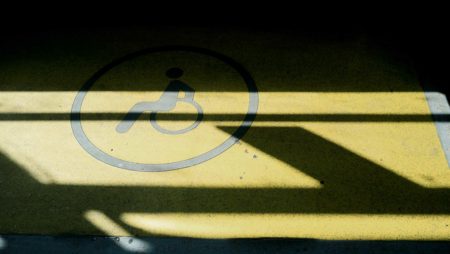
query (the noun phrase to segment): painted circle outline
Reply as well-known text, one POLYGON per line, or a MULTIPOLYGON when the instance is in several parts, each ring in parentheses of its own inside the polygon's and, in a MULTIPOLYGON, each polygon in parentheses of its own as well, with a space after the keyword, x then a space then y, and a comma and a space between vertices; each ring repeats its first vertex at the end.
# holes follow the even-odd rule
POLYGON ((217 52, 207 49, 189 46, 182 46, 175 45, 171 46, 156 47, 140 50, 117 59, 106 65, 99 70, 89 79, 85 83, 78 92, 74 100, 71 111, 71 128, 76 139, 83 149, 96 159, 112 166, 134 171, 149 172, 160 172, 174 170, 193 166, 202 163, 215 157, 227 150, 245 135, 256 117, 259 101, 258 91, 255 82, 247 70, 241 65, 232 59, 217 52), (85 97, 91 88, 99 78, 115 67, 125 62, 144 55, 163 52, 169 52, 171 51, 178 51, 195 53, 215 58, 232 67, 240 75, 247 86, 249 97, 249 103, 247 112, 241 125, 224 142, 212 149, 206 152, 191 158, 174 162, 155 164, 140 163, 123 160, 115 157, 103 151, 95 146, 88 138, 84 132, 81 123, 81 109, 85 97))

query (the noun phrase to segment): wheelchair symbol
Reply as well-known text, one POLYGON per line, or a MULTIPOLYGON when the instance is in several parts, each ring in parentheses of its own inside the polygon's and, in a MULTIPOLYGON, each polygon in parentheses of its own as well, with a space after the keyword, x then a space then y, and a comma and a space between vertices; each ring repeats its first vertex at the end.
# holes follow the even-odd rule
POLYGON ((125 133, 130 129, 139 117, 139 116, 145 112, 150 112, 150 122, 153 128, 160 132, 165 134, 176 135, 188 132, 196 128, 200 123, 203 117, 203 112, 202 108, 194 99, 195 90, 185 83, 178 79, 183 75, 183 71, 179 68, 171 68, 166 72, 166 76, 171 80, 158 101, 147 101, 136 103, 128 112, 117 126, 116 131, 120 133, 125 133), (185 128, 177 130, 171 130, 161 127, 157 122, 156 116, 160 112, 168 112, 174 109, 178 102, 184 102, 192 105, 197 111, 197 120, 189 126, 185 128), (184 97, 179 98, 180 92, 184 92, 184 97))
MULTIPOLYGON (((98 160, 115 167, 130 170, 148 172, 158 172, 174 170, 192 166, 205 162, 221 154, 235 144, 250 128, 256 116, 259 102, 258 90, 253 79, 247 70, 233 59, 220 53, 208 49, 186 46, 178 46, 174 45, 143 49, 114 60, 100 69, 87 80, 75 96, 71 111, 71 125, 74 136, 84 150, 98 160), (243 120, 233 133, 216 146, 211 147, 211 149, 198 154, 192 157, 163 163, 146 163, 119 158, 102 150, 87 137, 82 125, 82 107, 86 97, 101 77, 106 76, 118 66, 127 62, 156 53, 168 54, 172 57, 174 52, 181 55, 186 54, 194 54, 201 57, 207 57, 212 60, 216 60, 229 67, 232 72, 238 74, 248 94, 248 104, 247 111, 243 120)), ((115 127, 115 131, 122 133, 128 132, 133 125, 143 113, 150 113, 150 123, 158 132, 172 135, 186 133, 199 126, 204 114, 202 108, 194 99, 195 90, 179 79, 183 74, 183 70, 176 68, 171 68, 165 73, 169 79, 168 85, 159 98, 153 101, 138 102, 129 110, 115 127), (161 119, 157 120, 157 115, 171 111, 176 108, 178 102, 187 104, 197 110, 196 121, 187 128, 175 130, 169 130, 159 125, 161 119)))

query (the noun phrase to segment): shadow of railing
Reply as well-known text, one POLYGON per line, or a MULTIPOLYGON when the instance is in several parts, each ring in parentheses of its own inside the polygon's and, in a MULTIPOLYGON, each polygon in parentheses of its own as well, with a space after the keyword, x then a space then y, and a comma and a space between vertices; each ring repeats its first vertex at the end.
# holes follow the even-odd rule
MULTIPOLYGON (((171 213, 274 214, 279 213, 302 214, 347 214, 446 215, 450 214, 448 203, 450 199, 450 188, 425 188, 394 173, 389 170, 308 131, 297 127, 262 127, 254 126, 243 141, 317 179, 322 183, 322 188, 317 189, 297 188, 219 188, 207 187, 101 186, 54 184, 41 184, 25 173, 25 170, 4 156, 0 156, 0 179, 2 187, 0 218, 9 218, 0 220, 0 226, 4 233, 16 233, 45 232, 54 227, 58 228, 70 221, 69 230, 78 229, 82 232, 100 232, 81 218, 87 210, 100 210, 115 220, 120 222, 120 215, 126 212, 151 213, 171 213)), ((146 235, 144 231, 122 224, 124 228, 137 235, 146 235)), ((225 132, 232 133, 233 127, 218 127, 225 132)))
MULTIPOLYGON (((216 121, 218 122, 241 121, 246 117, 256 118, 257 122, 283 122, 287 121, 292 122, 450 122, 450 114, 381 114, 377 113, 371 114, 365 114, 357 113, 353 114, 337 113, 328 114, 324 113, 286 114, 266 114, 262 113, 254 114, 203 114, 202 121, 216 121)), ((69 121, 72 117, 78 119, 89 121, 118 121, 124 118, 125 113, 83 113, 79 114, 63 113, 20 113, 4 112, 0 114, 0 121, 69 121)), ((160 112, 157 117, 158 120, 175 121, 195 121, 198 115, 189 113, 166 113, 160 112)), ((150 117, 150 113, 128 113, 129 115, 142 116, 136 120, 147 121, 150 117)))

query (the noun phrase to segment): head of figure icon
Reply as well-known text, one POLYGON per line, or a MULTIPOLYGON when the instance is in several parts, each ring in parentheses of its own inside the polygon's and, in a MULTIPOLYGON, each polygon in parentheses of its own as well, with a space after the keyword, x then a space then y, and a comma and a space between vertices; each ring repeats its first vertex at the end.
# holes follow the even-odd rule
POLYGON ((171 68, 166 71, 166 76, 170 79, 176 79, 180 78, 183 74, 183 70, 179 68, 175 67, 171 68))

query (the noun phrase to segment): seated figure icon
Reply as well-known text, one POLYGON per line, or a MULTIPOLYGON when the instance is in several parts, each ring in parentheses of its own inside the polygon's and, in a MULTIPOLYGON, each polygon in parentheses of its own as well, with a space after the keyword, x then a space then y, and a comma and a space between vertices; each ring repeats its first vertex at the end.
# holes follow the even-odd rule
POLYGON ((202 108, 194 99, 195 90, 185 83, 178 79, 183 75, 183 70, 175 67, 167 70, 165 75, 171 80, 161 96, 157 101, 145 101, 137 103, 132 107, 121 121, 116 127, 116 131, 120 133, 127 133, 143 112, 150 112, 150 122, 154 129, 162 133, 174 135, 181 134, 191 131, 199 125, 203 117, 203 112, 202 108), (174 109, 179 101, 191 104, 197 110, 197 120, 189 126, 185 128, 177 130, 170 130, 162 127, 157 123, 156 116, 158 112, 168 112, 174 109), (184 92, 184 97, 179 98, 180 92, 184 92))

